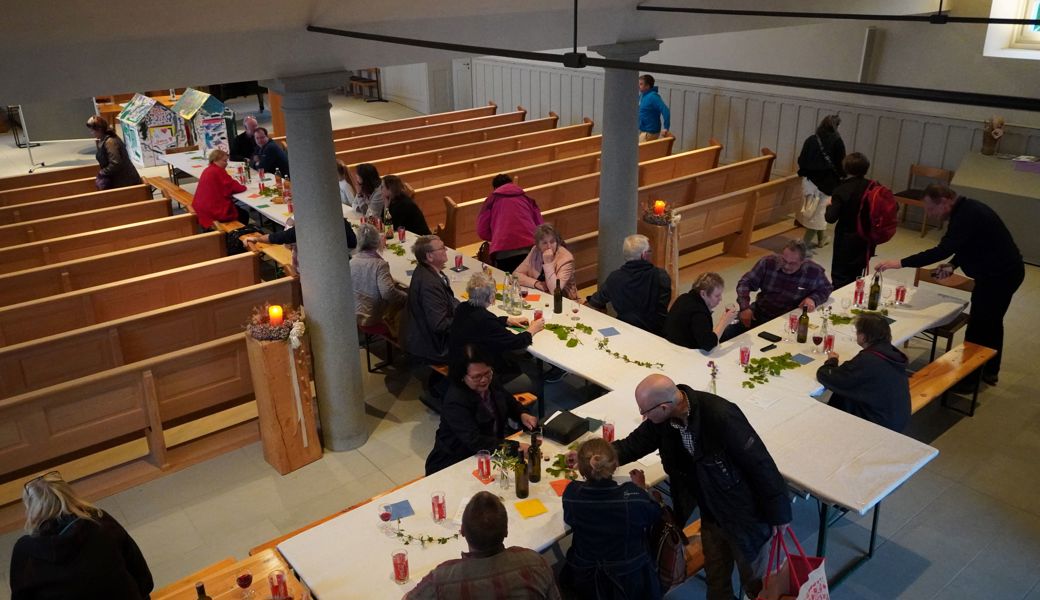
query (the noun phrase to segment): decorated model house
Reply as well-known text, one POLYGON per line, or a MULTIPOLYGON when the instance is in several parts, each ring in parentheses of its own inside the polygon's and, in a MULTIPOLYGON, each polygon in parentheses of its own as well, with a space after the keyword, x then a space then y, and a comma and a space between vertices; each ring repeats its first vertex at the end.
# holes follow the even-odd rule
POLYGON ((191 143, 197 143, 201 152, 205 154, 218 148, 229 152, 229 139, 235 135, 235 121, 233 111, 226 108, 224 103, 212 95, 189 87, 173 107, 173 111, 183 119, 192 139, 191 143))
POLYGON ((157 99, 136 93, 117 116, 128 153, 133 163, 138 166, 147 167, 159 164, 157 156, 165 153, 168 148, 187 145, 185 129, 176 113, 169 107, 161 103, 157 99))

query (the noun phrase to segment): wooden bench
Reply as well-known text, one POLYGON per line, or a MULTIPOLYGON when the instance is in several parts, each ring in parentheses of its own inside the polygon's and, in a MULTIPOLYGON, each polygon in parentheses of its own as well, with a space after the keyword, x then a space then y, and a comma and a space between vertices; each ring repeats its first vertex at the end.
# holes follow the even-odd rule
POLYGON ((98 174, 99 166, 93 161, 89 164, 79 166, 45 171, 29 174, 0 177, 0 191, 4 191, 19 188, 31 187, 72 180, 76 179, 93 178, 98 174))
MULTIPOLYGON (((189 213, 196 214, 193 205, 193 194, 187 190, 181 187, 174 182, 160 178, 153 177, 148 179, 146 176, 145 180, 148 184, 160 191, 164 198, 170 201, 177 203, 189 213)), ((213 221, 212 229, 226 234, 244 227, 244 224, 236 220, 225 222, 213 221)))
POLYGON ((942 397, 944 406, 970 416, 974 415, 983 366, 997 354, 996 350, 969 342, 964 342, 910 376, 911 413, 915 413, 939 397, 942 397), (948 404, 946 399, 949 389, 974 373, 976 377, 970 407, 967 411, 956 408, 948 404))
MULTIPOLYGON (((251 246, 257 253, 263 255, 277 264, 286 275, 293 277, 298 276, 292 262, 292 252, 285 244, 274 244, 261 242, 257 242, 251 246)), ((258 233, 240 238, 243 242, 247 239, 262 235, 258 233)))
POLYGON ((168 202, 163 199, 142 201, 113 207, 97 209, 74 214, 23 222, 0 226, 0 247, 5 248, 89 232, 121 225, 143 222, 169 216, 173 213, 168 202))
POLYGON ((226 247, 223 235, 217 232, 210 232, 109 253, 0 275, 0 306, 4 306, 70 292, 147 274, 202 262, 224 256, 226 247))
POLYGON ((334 140, 334 148, 337 153, 350 150, 399 142, 404 142, 455 133, 471 131, 524 121, 528 112, 519 106, 517 111, 450 122, 350 137, 334 140))
POLYGON ((196 345, 241 331, 250 318, 253 308, 267 303, 299 305, 299 291, 294 279, 282 278, 118 319, 0 348, 0 398, 10 397, 196 345))
POLYGON ((0 191, 0 206, 7 206, 82 194, 99 191, 96 186, 96 177, 85 178, 15 189, 0 191))
MULTIPOLYGON (((167 598, 171 600, 188 597, 193 593, 197 582, 205 582, 213 578, 224 570, 237 564, 236 560, 232 555, 221 560, 180 579, 158 590, 151 593, 150 598, 154 600, 161 598, 167 598)), ((207 584, 207 593, 211 595, 218 591, 207 584)))
MULTIPOLYGON (((379 173, 396 174, 412 173, 418 170, 458 164, 469 165, 473 161, 494 160, 503 154, 528 149, 534 150, 568 142, 578 143, 567 155, 548 155, 547 159, 552 160, 570 155, 585 154, 599 148, 600 144, 596 141, 593 149, 585 150, 586 146, 580 145, 583 140, 588 140, 593 127, 593 122, 587 118, 580 124, 469 143, 377 159, 367 161, 378 169, 379 173)), ((353 174, 351 179, 356 180, 356 164, 349 164, 349 171, 353 174)), ((540 120, 524 121, 526 125, 540 120)))
MULTIPOLYGON (((446 223, 445 197, 449 197, 461 204, 471 201, 483 202, 492 190, 490 174, 482 174, 477 176, 423 188, 414 188, 413 199, 422 210, 429 223, 446 223)), ((495 170, 511 176, 515 184, 530 190, 552 183, 599 172, 600 168, 600 152, 596 152, 563 158, 558 160, 510 169, 495 170)), ((642 143, 639 147, 639 161, 665 157, 672 146, 672 137, 642 143)))
MULTIPOLYGON (((412 128, 495 115, 497 110, 497 105, 493 102, 489 102, 487 106, 405 118, 343 128, 333 130, 332 134, 333 140, 412 128)), ((272 138, 277 141, 285 141, 287 136, 277 136, 272 138)))
POLYGON ((686 537, 688 542, 685 548, 686 574, 687 578, 692 577, 704 568, 705 561, 701 537, 701 520, 699 519, 684 527, 683 532, 686 537))
POLYGON ((183 600, 195 597, 195 582, 205 583, 207 594, 219 600, 230 600, 238 597, 236 578, 245 571, 253 575, 252 589, 257 591, 256 600, 269 597, 267 576, 277 570, 285 572, 289 594, 293 599, 304 600, 306 587, 294 576, 291 568, 276 550, 268 549, 240 561, 233 561, 229 565, 224 561, 208 567, 194 574, 151 594, 151 600, 183 600), (231 594, 224 590, 234 590, 231 594))
POLYGON ((107 253, 189 236, 195 233, 197 225, 194 215, 185 214, 125 225, 110 227, 102 230, 0 249, 0 273, 8 273, 107 253))
POLYGON ((549 117, 495 126, 477 130, 452 133, 425 138, 390 143, 338 152, 335 157, 348 165, 404 155, 448 148, 460 145, 493 140, 555 129, 558 119, 557 115, 551 112, 549 117))
POLYGON ((26 342, 53 335, 213 295, 260 283, 259 262, 256 256, 248 253, 193 264, 80 290, 0 308, 0 347, 26 342))
POLYGON ((96 209, 116 207, 152 199, 151 188, 145 184, 103 191, 94 191, 81 194, 0 207, 0 226, 81 213, 96 209))

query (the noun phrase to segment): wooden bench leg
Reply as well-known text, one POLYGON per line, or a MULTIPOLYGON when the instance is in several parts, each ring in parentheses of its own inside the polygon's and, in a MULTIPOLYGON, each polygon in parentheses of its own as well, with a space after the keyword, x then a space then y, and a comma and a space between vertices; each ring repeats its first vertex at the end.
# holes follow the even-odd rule
POLYGON ((974 378, 974 383, 971 402, 968 411, 954 406, 948 400, 949 389, 943 393, 941 400, 942 406, 966 416, 973 417, 977 404, 977 399, 982 378, 983 367, 979 367, 974 373, 968 376, 974 378))

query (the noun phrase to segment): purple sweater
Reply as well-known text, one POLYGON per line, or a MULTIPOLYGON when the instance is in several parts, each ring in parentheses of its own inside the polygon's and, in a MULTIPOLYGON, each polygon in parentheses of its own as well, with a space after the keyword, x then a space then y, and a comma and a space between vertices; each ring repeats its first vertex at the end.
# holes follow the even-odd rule
POLYGON ((490 241, 490 251, 492 255, 496 252, 530 248, 534 243, 533 237, 534 229, 544 222, 536 202, 525 194, 524 190, 515 184, 509 183, 496 188, 486 200, 478 216, 477 231, 481 239, 490 241))

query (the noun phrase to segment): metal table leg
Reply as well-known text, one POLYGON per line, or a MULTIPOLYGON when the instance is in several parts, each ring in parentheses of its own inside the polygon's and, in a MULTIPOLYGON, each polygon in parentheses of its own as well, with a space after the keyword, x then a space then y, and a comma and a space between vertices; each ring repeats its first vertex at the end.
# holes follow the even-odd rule
MULTIPOLYGON (((867 551, 841 570, 827 582, 830 589, 835 589, 864 564, 873 557, 875 550, 880 511, 880 502, 873 507, 872 523, 867 551)), ((830 511, 830 507, 827 503, 820 501, 820 527, 816 552, 818 557, 825 557, 829 525, 828 518, 830 511)))

